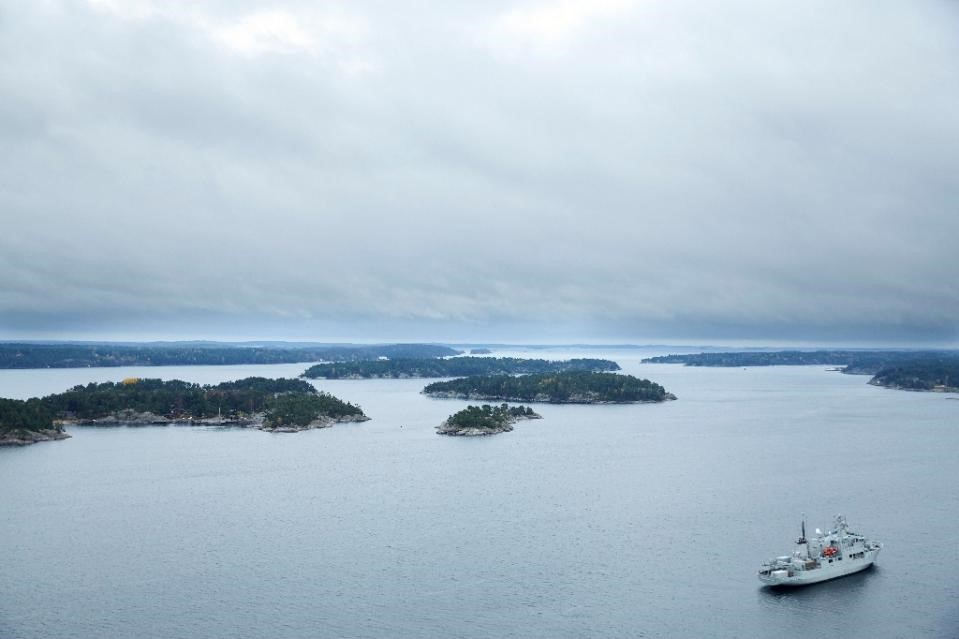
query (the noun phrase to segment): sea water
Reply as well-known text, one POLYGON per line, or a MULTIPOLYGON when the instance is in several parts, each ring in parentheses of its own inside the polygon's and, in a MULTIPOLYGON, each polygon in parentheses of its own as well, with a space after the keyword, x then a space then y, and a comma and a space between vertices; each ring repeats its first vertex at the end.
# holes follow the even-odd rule
MULTIPOLYGON (((709 368, 640 364, 640 357, 665 351, 549 351, 495 353, 556 359, 574 356, 610 357, 627 372, 659 382, 680 399, 657 405, 534 406, 544 419, 518 423, 512 432, 485 438, 438 437, 433 428, 468 402, 430 399, 420 394, 425 380, 316 380, 317 387, 361 406, 373 421, 291 434, 198 427, 74 427, 68 440, 0 451, 0 638, 393 637, 951 637, 959 635, 959 575, 956 539, 959 528, 959 402, 954 395, 897 391, 868 386, 867 378, 826 371, 825 367, 709 368), (847 515, 851 528, 885 544, 875 569, 800 590, 770 591, 755 578, 761 560, 790 552, 804 511, 810 528, 829 526, 836 513, 847 515)), ((295 377, 306 365, 274 365, 0 371, 0 397, 28 397, 60 391, 76 384, 138 376, 212 383, 254 375, 295 377)))

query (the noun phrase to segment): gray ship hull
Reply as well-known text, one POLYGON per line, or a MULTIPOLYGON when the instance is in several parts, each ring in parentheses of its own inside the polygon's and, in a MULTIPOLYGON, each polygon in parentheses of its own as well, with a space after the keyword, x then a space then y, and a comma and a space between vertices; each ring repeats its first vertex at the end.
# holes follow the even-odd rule
POLYGON ((864 557, 857 559, 846 558, 842 560, 835 560, 831 563, 825 563, 818 568, 806 570, 790 570, 786 569, 770 571, 768 575, 760 574, 758 579, 765 584, 772 586, 802 586, 821 582, 857 573, 874 565, 879 549, 865 553, 864 557))

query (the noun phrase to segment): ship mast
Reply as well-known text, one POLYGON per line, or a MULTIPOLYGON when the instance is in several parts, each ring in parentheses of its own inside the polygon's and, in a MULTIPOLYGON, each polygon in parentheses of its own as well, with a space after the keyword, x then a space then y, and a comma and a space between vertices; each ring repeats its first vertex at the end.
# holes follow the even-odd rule
POLYGON ((806 558, 808 559, 810 556, 810 552, 808 542, 806 538, 805 523, 805 513, 802 513, 801 526, 801 536, 796 542, 797 546, 802 545, 806 545, 806 558))
POLYGON ((846 524, 845 519, 840 513, 836 518, 837 535, 839 546, 839 557, 843 558, 845 553, 844 551, 846 532, 846 524))

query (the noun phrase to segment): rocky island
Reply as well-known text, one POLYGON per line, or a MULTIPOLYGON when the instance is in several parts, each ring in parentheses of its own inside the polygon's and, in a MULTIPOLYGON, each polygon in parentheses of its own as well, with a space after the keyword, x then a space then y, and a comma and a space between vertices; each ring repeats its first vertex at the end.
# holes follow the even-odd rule
POLYGON ((422 392, 430 397, 521 402, 570 403, 580 404, 660 402, 677 398, 658 384, 629 375, 576 371, 534 374, 518 376, 502 375, 469 377, 429 384, 422 392))
POLYGON ((336 423, 365 421, 369 419, 359 407, 317 390, 304 380, 252 378, 213 385, 201 385, 175 380, 129 378, 118 383, 111 382, 76 386, 66 392, 28 400, 0 399, 0 445, 18 445, 69 437, 63 430, 64 425, 107 426, 178 425, 214 425, 248 427, 271 432, 290 432, 331 426, 336 423))
POLYGON ((559 361, 536 359, 477 357, 452 357, 448 358, 405 358, 329 363, 315 365, 306 370, 301 376, 312 379, 427 378, 458 377, 481 375, 506 375, 561 372, 566 371, 617 371, 620 367, 614 361, 599 359, 575 359, 559 361))
POLYGON ((522 420, 542 418, 529 407, 523 406, 510 407, 505 403, 498 406, 483 405, 479 406, 470 406, 448 417, 437 429, 437 434, 455 436, 485 436, 512 431, 514 422, 522 420))

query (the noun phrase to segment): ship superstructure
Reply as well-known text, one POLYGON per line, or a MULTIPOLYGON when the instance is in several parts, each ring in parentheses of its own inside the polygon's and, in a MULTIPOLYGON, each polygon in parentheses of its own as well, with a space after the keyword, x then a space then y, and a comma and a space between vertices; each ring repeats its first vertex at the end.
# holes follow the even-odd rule
POLYGON ((770 585, 805 585, 843 576, 864 570, 873 564, 882 546, 879 542, 871 541, 859 533, 849 531, 845 517, 837 515, 833 529, 824 533, 817 529, 814 537, 806 539, 805 515, 802 522, 802 532, 791 555, 781 556, 763 563, 758 575, 761 582, 770 585))

